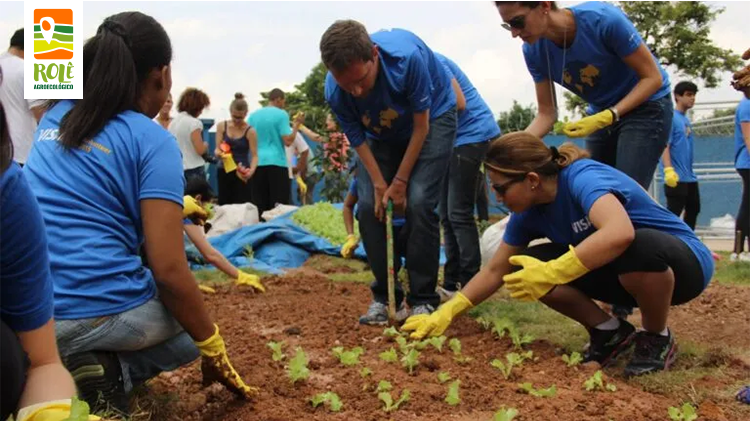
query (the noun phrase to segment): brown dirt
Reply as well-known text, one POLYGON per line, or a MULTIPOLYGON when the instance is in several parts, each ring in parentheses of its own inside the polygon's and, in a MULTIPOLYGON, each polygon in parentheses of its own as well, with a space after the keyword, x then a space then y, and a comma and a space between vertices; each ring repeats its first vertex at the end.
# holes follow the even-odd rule
MULTIPOLYGON (((230 287, 219 287, 216 295, 206 296, 208 306, 222 331, 233 363, 249 384, 261 388, 253 404, 236 400, 221 386, 201 387, 198 364, 160 376, 150 384, 151 394, 175 393, 178 399, 159 407, 153 417, 182 419, 320 420, 489 420, 502 405, 519 409, 518 419, 591 420, 658 420, 668 418, 667 407, 681 404, 676 398, 649 393, 620 377, 620 370, 605 370, 607 380, 617 386, 617 392, 585 392, 582 383, 597 370, 594 366, 569 368, 559 359, 557 346, 539 339, 528 347, 539 360, 525 363, 508 382, 488 363, 495 358, 503 358, 513 347, 508 339, 497 340, 468 317, 459 317, 445 334, 450 337, 460 336, 464 354, 473 359, 465 365, 456 364, 446 342, 441 354, 429 347, 423 351, 415 375, 410 375, 397 363, 384 363, 377 355, 394 344, 382 336, 383 328, 358 326, 357 318, 370 300, 369 289, 364 285, 333 283, 321 273, 310 269, 303 269, 284 276, 263 279, 269 291, 262 296, 230 287), (295 347, 301 346, 310 360, 311 377, 306 381, 291 385, 282 363, 273 362, 266 342, 286 341, 285 354, 292 357, 295 347), (395 412, 386 413, 372 388, 382 379, 390 380, 396 393, 409 388, 412 399, 395 412), (331 348, 339 345, 349 348, 359 345, 366 349, 359 366, 343 367, 330 353, 331 348), (336 392, 344 403, 343 410, 335 414, 322 407, 313 410, 308 398, 328 390, 336 392), (444 371, 461 381, 460 393, 461 403, 454 407, 444 402, 447 385, 438 383, 437 374, 444 371), (532 382, 535 387, 557 386, 557 395, 551 398, 538 398, 517 392, 518 382, 532 382), (359 371, 365 365, 372 370, 373 376, 367 380, 360 378, 359 371)), ((748 289, 713 286, 699 300, 674 311, 673 328, 680 338, 693 338, 702 342, 748 347, 749 336, 742 338, 739 326, 748 327, 748 289)), ((701 418, 738 420, 750 418, 750 409, 707 400, 698 405, 701 418)), ((748 367, 729 364, 714 388, 724 389, 748 367)))

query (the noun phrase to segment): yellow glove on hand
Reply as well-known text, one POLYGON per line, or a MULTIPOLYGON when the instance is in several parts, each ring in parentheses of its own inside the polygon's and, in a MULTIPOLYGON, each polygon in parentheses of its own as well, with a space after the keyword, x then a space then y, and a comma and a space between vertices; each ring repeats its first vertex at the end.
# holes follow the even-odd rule
POLYGON ((679 176, 675 171, 673 167, 664 167, 664 181, 667 186, 671 188, 677 187, 679 180, 679 176))
POLYGON ((237 166, 232 154, 230 153, 223 153, 221 156, 225 173, 229 173, 236 170, 237 166))
POLYGON ((199 284, 198 286, 199 290, 205 293, 210 294, 215 294, 216 292, 214 288, 208 286, 202 285, 199 284))
MULTIPOLYGON (((17 416, 16 420, 21 421, 60 421, 68 419, 71 413, 71 399, 57 400, 34 404, 19 410, 17 416)), ((100 417, 93 415, 88 415, 88 421, 99 421, 100 417)))
POLYGON ((296 178, 300 191, 301 194, 304 195, 307 193, 307 186, 301 177, 298 175, 296 178))
POLYGON ((205 220, 207 217, 207 213, 197 202, 193 197, 189 195, 185 195, 183 198, 184 205, 183 206, 183 218, 187 218, 192 219, 197 217, 201 220, 205 220))
POLYGON ((206 340, 199 342, 194 342, 200 351, 202 358, 203 385, 207 385, 215 381, 219 382, 231 391, 249 400, 253 394, 257 394, 260 391, 255 387, 251 387, 247 385, 233 367, 228 358, 225 343, 220 335, 218 326, 214 325, 215 329, 215 333, 206 340))
POLYGON ((410 336, 413 339, 421 339, 425 337, 441 336, 449 326, 453 318, 460 313, 474 306, 469 299, 459 291, 453 298, 443 304, 435 311, 429 315, 417 315, 409 317, 400 329, 407 331, 413 331, 410 336))
POLYGON ((351 258, 359 243, 359 238, 353 234, 347 236, 346 241, 342 247, 340 253, 343 258, 351 258))
POLYGON ((259 291, 264 293, 266 290, 260 281, 260 277, 256 275, 246 273, 242 271, 238 271, 239 275, 235 283, 236 286, 249 286, 259 291))
POLYGON ((523 267, 523 269, 503 277, 506 287, 511 293, 511 298, 527 301, 535 301, 547 294, 555 285, 566 284, 583 276, 589 271, 578 258, 575 253, 574 248, 570 246, 569 251, 558 258, 550 261, 544 262, 530 256, 520 255, 512 256, 509 260, 509 264, 523 267))
POLYGON ((586 117, 578 121, 566 123, 563 127, 563 131, 566 136, 573 138, 584 137, 601 129, 611 125, 613 123, 614 115, 613 111, 607 109, 591 116, 586 117))

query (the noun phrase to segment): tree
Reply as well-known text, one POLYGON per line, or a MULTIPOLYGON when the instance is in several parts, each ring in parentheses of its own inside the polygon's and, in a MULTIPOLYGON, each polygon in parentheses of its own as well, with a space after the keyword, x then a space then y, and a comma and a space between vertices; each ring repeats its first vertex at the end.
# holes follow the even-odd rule
POLYGON ((533 120, 536 114, 536 107, 531 104, 525 107, 521 105, 515 100, 513 100, 513 105, 509 111, 500 112, 499 118, 497 122, 503 133, 505 133, 524 130, 533 120))
POLYGON ((736 112, 736 107, 732 108, 720 109, 714 109, 711 118, 716 118, 730 116, 734 116, 736 112))
POLYGON ((587 115, 588 103, 580 97, 571 93, 565 90, 563 93, 565 101, 565 107, 568 112, 572 114, 573 118, 577 116, 583 117, 587 115))
POLYGON ((718 86, 723 71, 734 71, 741 65, 740 57, 730 50, 720 48, 713 43, 709 36, 711 24, 725 9, 702 2, 690 1, 682 2, 660 1, 649 2, 631 1, 621 1, 616 3, 627 14, 640 33, 646 45, 659 59, 663 67, 673 66, 679 74, 701 80, 708 89, 718 86))
MULTIPOLYGON (((295 91, 285 93, 286 104, 286 108, 292 116, 300 111, 305 112, 305 125, 312 130, 318 133, 323 133, 325 130, 325 119, 330 110, 324 98, 324 93, 325 81, 327 70, 323 64, 320 63, 313 67, 310 73, 303 82, 295 86, 295 91)), ((263 106, 268 105, 268 92, 261 92, 262 99, 258 102, 263 106)))

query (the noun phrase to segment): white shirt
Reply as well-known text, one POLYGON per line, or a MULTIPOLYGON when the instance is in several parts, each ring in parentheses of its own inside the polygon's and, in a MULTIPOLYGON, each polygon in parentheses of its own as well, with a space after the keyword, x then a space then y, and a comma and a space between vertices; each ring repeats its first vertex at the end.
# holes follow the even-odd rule
POLYGON ((203 123, 198 119, 190 115, 186 112, 180 112, 172 121, 169 126, 168 130, 176 138, 180 150, 182 154, 183 168, 185 170, 194 169, 205 165, 205 160, 196 152, 191 139, 191 134, 196 130, 203 131, 203 123))
MULTIPOLYGON (((293 169, 296 163, 296 157, 309 150, 309 147, 307 143, 304 139, 302 135, 298 132, 292 145, 285 147, 287 159, 289 177, 291 180, 294 176, 293 169)), ((308 161, 310 158, 308 155, 308 161)))
POLYGON ((24 64, 23 59, 4 51, 0 56, 0 68, 2 68, 2 82, 0 86, 0 97, 6 116, 10 136, 14 150, 14 160, 19 163, 25 163, 31 150, 37 123, 30 108, 42 105, 45 100, 24 100, 24 64))

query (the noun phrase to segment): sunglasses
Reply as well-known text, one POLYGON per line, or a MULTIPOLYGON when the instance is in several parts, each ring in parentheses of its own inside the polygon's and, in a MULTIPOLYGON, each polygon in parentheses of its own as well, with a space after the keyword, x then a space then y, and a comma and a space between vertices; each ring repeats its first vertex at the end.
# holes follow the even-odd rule
POLYGON ((512 29, 523 30, 525 27, 525 20, 527 15, 518 15, 507 22, 503 22, 501 25, 505 30, 511 31, 512 29))
POLYGON ((502 184, 493 184, 492 187, 499 196, 505 196, 507 191, 512 185, 522 181, 526 178, 526 174, 520 175, 502 184))

